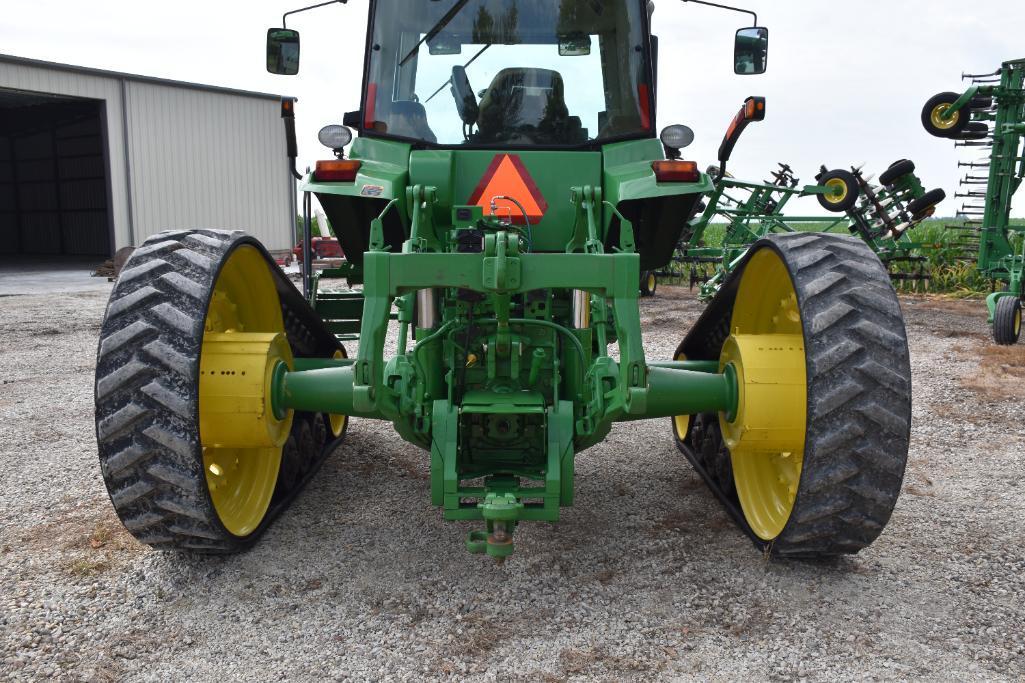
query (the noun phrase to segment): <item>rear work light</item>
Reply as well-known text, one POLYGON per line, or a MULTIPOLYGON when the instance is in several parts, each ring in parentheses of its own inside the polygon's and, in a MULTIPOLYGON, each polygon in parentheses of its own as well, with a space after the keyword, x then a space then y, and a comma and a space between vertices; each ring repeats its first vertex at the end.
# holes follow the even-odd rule
POLYGON ((361 162, 357 160, 323 160, 317 162, 314 175, 314 181, 337 182, 350 182, 354 181, 361 166, 361 162))
POLYGON ((695 161, 685 161, 667 160, 665 161, 655 161, 652 165, 656 178, 657 182, 700 182, 701 174, 695 161))

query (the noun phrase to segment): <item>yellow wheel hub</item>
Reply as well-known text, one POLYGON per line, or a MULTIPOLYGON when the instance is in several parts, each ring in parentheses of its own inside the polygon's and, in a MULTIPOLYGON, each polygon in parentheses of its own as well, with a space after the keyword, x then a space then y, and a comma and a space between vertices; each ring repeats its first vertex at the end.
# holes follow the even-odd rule
POLYGON ((735 483, 745 517, 756 535, 767 542, 779 536, 790 517, 798 490, 802 468, 807 420, 807 376, 803 331, 796 293, 785 265, 775 251, 763 247, 752 257, 743 273, 731 322, 731 335, 724 345, 719 367, 733 366, 738 378, 738 406, 734 421, 720 413, 720 424, 726 444, 730 451, 735 483))
MULTIPOLYGON (((329 417, 329 423, 332 434, 336 439, 340 437, 345 430, 348 417, 344 415, 339 415, 331 414, 329 417)), ((344 350, 336 350, 333 356, 336 359, 343 359, 347 357, 344 350)))
POLYGON ((1020 335, 1022 322, 1022 311, 1020 306, 1015 313, 1014 324, 1014 334, 1016 337, 1020 335))
MULTIPOLYGON (((691 415, 679 415, 673 417, 673 427, 677 441, 683 441, 687 435, 691 419, 691 415)), ((686 361, 687 359, 685 354, 679 353, 674 360, 678 361, 686 361)))
POLYGON ((931 122, 934 127, 940 130, 948 130, 954 128, 958 123, 960 119, 961 113, 957 112, 953 113, 950 118, 946 118, 947 113, 952 106, 948 102, 934 107, 930 116, 931 122))
POLYGON ((649 292, 654 292, 656 285, 656 276, 653 274, 649 274, 647 278, 647 288, 649 292))
POLYGON ((846 198, 849 191, 847 184, 842 178, 833 178, 826 181, 824 185, 830 191, 823 196, 830 204, 841 204, 846 198))
POLYGON ((243 245, 231 253, 218 276, 209 305, 200 360, 199 399, 200 434, 208 490, 221 522, 230 533, 242 538, 256 530, 268 510, 277 480, 283 445, 287 439, 292 421, 291 411, 281 419, 274 415, 270 400, 271 377, 280 366, 293 367, 292 355, 285 337, 279 299, 271 273, 262 254, 253 246, 243 245))

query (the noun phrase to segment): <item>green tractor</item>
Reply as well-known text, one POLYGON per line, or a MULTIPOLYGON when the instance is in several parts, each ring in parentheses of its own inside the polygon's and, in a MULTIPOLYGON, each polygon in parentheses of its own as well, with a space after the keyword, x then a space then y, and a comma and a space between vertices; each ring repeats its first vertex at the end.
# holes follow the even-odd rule
MULTIPOLYGON (((312 477, 345 432, 349 419, 386 421, 430 462, 429 497, 447 519, 478 521, 465 548, 500 560, 512 553, 521 522, 559 520, 560 508, 574 504, 574 457, 606 438, 615 422, 663 418, 681 450, 756 543, 774 556, 828 556, 859 551, 881 534, 898 497, 909 447, 911 380, 907 339, 898 300, 880 261, 861 240, 817 233, 771 236, 753 244, 670 359, 652 360, 644 352, 638 300, 640 273, 665 267, 686 223, 713 183, 673 145, 687 136, 678 126, 656 134, 657 40, 650 34, 651 4, 642 0, 371 0, 361 105, 343 121, 359 132, 346 159, 348 127, 326 128, 320 137, 335 153, 302 179, 307 217, 314 195, 326 213, 349 260, 337 271, 314 273, 308 258, 300 292, 257 241, 241 232, 199 230, 159 233, 135 252, 114 287, 101 331, 96 379, 96 424, 102 473, 118 516, 138 539, 156 548, 220 553, 252 545, 312 477), (331 279, 347 278, 350 289, 326 286, 331 279), (384 353, 389 333, 396 352, 384 353)), ((768 31, 757 26, 739 31, 736 72, 764 72, 768 31)), ((268 66, 275 73, 297 72, 299 35, 283 27, 269 31, 268 66)), ((294 163, 293 102, 282 103, 294 163)))

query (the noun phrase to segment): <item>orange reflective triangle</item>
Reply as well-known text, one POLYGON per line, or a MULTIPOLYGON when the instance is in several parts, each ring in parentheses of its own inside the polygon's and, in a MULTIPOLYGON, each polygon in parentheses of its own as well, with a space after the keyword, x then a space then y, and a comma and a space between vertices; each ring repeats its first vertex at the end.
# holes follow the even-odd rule
MULTIPOLYGON (((467 203, 483 207, 486 215, 490 214, 492 199, 500 196, 511 197, 520 203, 532 224, 538 223, 547 211, 548 205, 535 182, 518 155, 502 154, 495 156, 467 203)), ((524 224, 523 211, 511 201, 499 199, 494 202, 498 208, 497 215, 505 216, 510 214, 513 224, 524 224)))

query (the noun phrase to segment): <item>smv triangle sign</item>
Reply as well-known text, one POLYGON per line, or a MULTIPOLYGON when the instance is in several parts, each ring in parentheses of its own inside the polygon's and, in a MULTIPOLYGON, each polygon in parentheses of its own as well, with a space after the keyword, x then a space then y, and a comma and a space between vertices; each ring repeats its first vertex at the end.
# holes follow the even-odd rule
POLYGON ((532 225, 538 224, 547 211, 548 205, 539 189, 519 156, 514 154, 500 154, 495 156, 467 203, 483 207, 486 215, 490 214, 490 209, 493 198, 498 208, 495 214, 504 216, 508 213, 514 224, 524 225, 524 212, 532 225), (523 211, 513 202, 495 197, 511 197, 522 205, 523 211))

